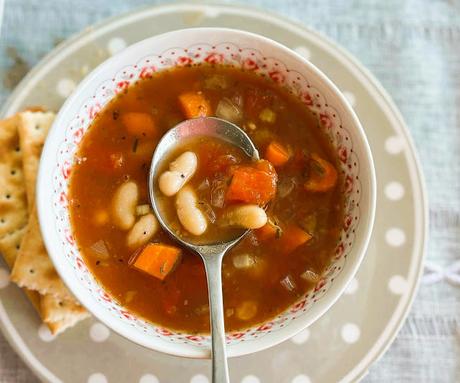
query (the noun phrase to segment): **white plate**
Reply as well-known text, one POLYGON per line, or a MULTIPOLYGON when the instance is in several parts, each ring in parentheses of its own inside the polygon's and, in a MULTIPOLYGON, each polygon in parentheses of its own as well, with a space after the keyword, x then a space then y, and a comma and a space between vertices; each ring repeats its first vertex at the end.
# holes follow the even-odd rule
MULTIPOLYGON (((41 105, 56 111, 77 82, 92 68, 112 53, 132 43, 158 33, 191 26, 216 26, 237 28, 258 33, 279 41, 307 57, 322 70, 343 90, 354 107, 365 129, 374 155, 378 185, 378 198, 375 228, 368 253, 358 274, 349 286, 347 292, 328 313, 308 329, 277 347, 249 356, 232 359, 230 363, 232 381, 248 383, 267 382, 288 382, 297 383, 356 380, 363 377, 373 362, 380 357, 395 337, 407 314, 416 291, 422 268, 427 228, 427 208, 423 181, 411 139, 400 114, 388 95, 366 69, 347 53, 322 36, 290 21, 252 9, 222 5, 169 5, 149 8, 111 19, 68 40, 43 59, 19 85, 1 111, 0 116, 10 115, 26 106, 41 105)), ((0 291, 0 319, 3 332, 21 357, 42 380, 53 382, 63 381, 99 383, 110 382, 208 382, 210 362, 177 358, 146 350, 110 332, 102 325, 90 319, 55 339, 49 338, 22 291, 10 284, 0 291)))

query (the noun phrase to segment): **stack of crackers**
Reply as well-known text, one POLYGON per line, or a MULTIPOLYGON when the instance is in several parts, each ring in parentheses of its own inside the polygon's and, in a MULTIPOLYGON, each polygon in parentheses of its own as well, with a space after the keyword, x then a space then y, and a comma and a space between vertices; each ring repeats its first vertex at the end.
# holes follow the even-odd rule
POLYGON ((81 320, 86 318, 90 315, 76 300, 62 282, 55 270, 48 256, 42 240, 35 207, 35 187, 41 151, 48 131, 54 119, 54 114, 50 112, 35 112, 27 111, 0 122, 0 252, 11 269, 11 280, 23 288, 28 297, 37 310, 42 320, 49 328, 53 334, 57 334, 74 325, 81 320))

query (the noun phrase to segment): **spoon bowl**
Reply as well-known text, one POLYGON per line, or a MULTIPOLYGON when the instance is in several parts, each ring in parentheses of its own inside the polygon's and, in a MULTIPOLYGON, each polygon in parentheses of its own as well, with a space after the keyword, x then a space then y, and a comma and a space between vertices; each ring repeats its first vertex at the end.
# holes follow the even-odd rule
POLYGON ((162 228, 174 239, 189 249, 201 256, 205 265, 208 287, 210 310, 212 345, 213 382, 229 382, 226 348, 221 274, 222 260, 226 252, 240 241, 250 230, 244 230, 229 241, 205 244, 196 244, 183 238, 175 232, 163 218, 156 200, 157 189, 156 185, 160 168, 164 158, 184 139, 196 136, 209 136, 218 138, 228 142, 240 148, 249 157, 255 160, 259 159, 259 153, 251 140, 245 132, 236 125, 225 120, 213 117, 202 117, 194 119, 185 120, 168 131, 161 139, 155 151, 152 159, 149 177, 149 192, 152 208, 162 228))

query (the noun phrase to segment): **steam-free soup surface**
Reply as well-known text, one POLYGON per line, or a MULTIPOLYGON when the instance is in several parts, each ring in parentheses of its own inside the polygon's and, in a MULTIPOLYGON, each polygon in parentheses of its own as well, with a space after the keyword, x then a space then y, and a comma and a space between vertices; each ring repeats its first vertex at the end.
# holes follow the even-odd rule
MULTIPOLYGON (((191 187, 207 204, 196 206, 206 215, 207 225, 215 236, 217 232, 211 214, 236 204, 251 204, 263 207, 268 221, 262 228, 254 230, 226 255, 223 266, 223 284, 226 330, 231 331, 240 330, 273 318, 314 287, 333 258, 340 231, 343 213, 341 183, 336 156, 320 129, 316 118, 303 104, 271 82, 254 74, 227 67, 200 66, 179 68, 158 73, 150 79, 141 80, 111 102, 102 110, 83 138, 71 176, 70 194, 72 227, 79 247, 91 271, 104 288, 129 310, 152 322, 172 329, 196 333, 209 332, 209 309, 204 267, 199 256, 182 249, 158 227, 150 208, 148 194, 148 175, 152 154, 160 138, 167 130, 186 118, 208 115, 228 119, 243 128, 254 142, 265 162, 263 171, 271 175, 268 166, 276 171, 276 185, 273 195, 257 190, 258 195, 271 195, 266 200, 254 199, 254 190, 247 189, 248 172, 244 166, 232 160, 215 167, 218 158, 239 157, 232 147, 213 152, 199 149, 196 143, 180 150, 196 152, 199 169, 184 187, 191 187), (128 203, 128 209, 115 208, 123 189, 128 197, 120 199, 128 203), (146 224, 146 228, 133 235, 134 228, 146 224), (133 211, 129 217, 119 217, 126 211, 133 211)), ((175 215, 174 195, 167 208, 171 217, 179 225, 175 215)), ((260 183, 260 187, 266 188, 267 183, 260 183)))

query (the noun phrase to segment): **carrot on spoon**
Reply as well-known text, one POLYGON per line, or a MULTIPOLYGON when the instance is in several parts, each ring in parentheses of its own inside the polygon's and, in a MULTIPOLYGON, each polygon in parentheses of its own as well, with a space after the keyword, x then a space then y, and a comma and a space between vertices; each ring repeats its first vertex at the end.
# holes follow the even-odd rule
MULTIPOLYGON (((267 204, 276 195, 276 189, 277 175, 261 169, 248 166, 238 166, 234 168, 232 178, 226 194, 226 202, 241 202, 262 205, 267 204)), ((267 161, 259 161, 263 163, 267 161)))

